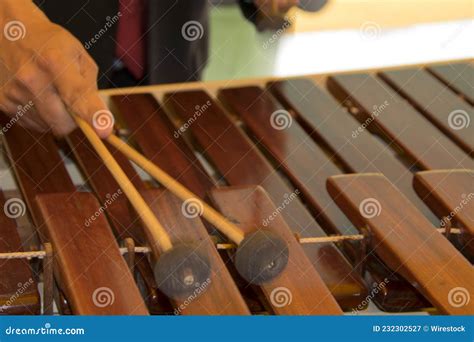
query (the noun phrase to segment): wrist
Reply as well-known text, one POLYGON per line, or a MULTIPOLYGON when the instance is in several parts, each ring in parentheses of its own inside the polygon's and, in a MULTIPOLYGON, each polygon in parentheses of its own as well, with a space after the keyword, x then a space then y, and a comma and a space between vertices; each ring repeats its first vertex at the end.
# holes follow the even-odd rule
POLYGON ((7 21, 18 20, 23 21, 28 23, 32 22, 48 20, 45 14, 34 4, 32 0, 0 0, 0 24, 4 25, 7 21))

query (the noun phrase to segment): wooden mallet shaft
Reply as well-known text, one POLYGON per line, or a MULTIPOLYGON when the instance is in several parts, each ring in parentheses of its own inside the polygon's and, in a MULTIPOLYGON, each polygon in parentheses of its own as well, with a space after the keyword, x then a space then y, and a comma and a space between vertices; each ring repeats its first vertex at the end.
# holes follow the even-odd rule
POLYGON ((202 209, 202 216, 212 224, 236 244, 239 245, 245 237, 243 231, 229 221, 218 212, 181 184, 156 165, 120 139, 115 135, 111 134, 107 139, 108 142, 124 154, 129 159, 133 161, 169 190, 183 201, 195 201, 202 209))
POLYGON ((156 256, 174 248, 169 236, 152 211, 116 161, 110 152, 91 126, 85 121, 77 115, 72 115, 75 121, 103 161, 106 166, 122 189, 125 193, 130 202, 143 221, 147 229, 145 230, 149 238, 150 246, 156 256))
MULTIPOLYGON (((107 137, 107 141, 142 168, 184 202, 183 215, 186 204, 197 205, 201 215, 224 234, 238 246, 235 254, 234 261, 236 268, 242 277, 252 284, 259 285, 270 281, 281 274, 288 264, 289 254, 287 243, 279 235, 272 232, 259 229, 247 235, 240 229, 211 207, 205 203, 197 196, 154 164, 116 136, 112 134, 107 137)), ((211 267, 207 255, 192 246, 184 244, 173 246, 168 236, 143 199, 114 159, 102 141, 91 126, 79 117, 73 116, 76 121, 118 183, 122 187, 128 198, 146 225, 148 236, 152 243, 152 248, 158 246, 165 252, 155 249, 160 256, 157 261, 154 272, 160 290, 173 299, 189 296, 195 289, 194 285, 204 281, 211 275, 211 267)))
POLYGON ((116 161, 101 139, 90 125, 77 115, 72 115, 75 121, 82 131, 115 179, 142 220, 144 224, 150 248, 157 259, 154 269, 155 279, 160 290, 169 297, 176 300, 188 297, 193 294, 196 288, 211 276, 211 265, 207 253, 194 244, 180 243, 173 245, 169 236, 152 211, 116 161))

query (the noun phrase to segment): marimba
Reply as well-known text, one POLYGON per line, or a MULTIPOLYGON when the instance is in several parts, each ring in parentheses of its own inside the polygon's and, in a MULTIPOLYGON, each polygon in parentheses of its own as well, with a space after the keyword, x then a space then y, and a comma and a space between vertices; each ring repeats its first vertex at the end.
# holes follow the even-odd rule
POLYGON ((183 298, 170 298, 161 292, 152 268, 159 257, 150 253, 149 240, 141 220, 111 173, 80 129, 60 142, 50 134, 27 131, 2 114, 3 148, 19 188, 0 195, 5 215, 0 215, 0 312, 4 314, 52 314, 54 301, 60 314, 136 315, 161 314, 237 315, 260 314, 322 315, 364 310, 370 300, 382 311, 396 312, 432 309, 443 314, 474 314, 474 273, 472 268, 474 223, 474 109, 474 68, 468 61, 441 65, 418 66, 286 79, 268 79, 169 85, 102 91, 115 116, 118 135, 221 214, 247 235, 262 229, 276 234, 286 243, 288 263, 277 277, 257 284, 244 279, 234 266, 235 246, 202 217, 202 202, 184 201, 148 176, 115 147, 107 143, 110 152, 153 211, 173 244, 190 243, 208 256, 210 275, 183 298), (78 168, 83 178, 71 174, 78 168))

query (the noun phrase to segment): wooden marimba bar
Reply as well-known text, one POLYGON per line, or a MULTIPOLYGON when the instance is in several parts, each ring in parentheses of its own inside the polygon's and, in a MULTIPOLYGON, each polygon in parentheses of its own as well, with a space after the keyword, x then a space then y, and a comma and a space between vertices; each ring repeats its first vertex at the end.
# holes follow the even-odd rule
POLYGON ((150 242, 143 225, 117 182, 80 129, 74 132, 64 141, 56 141, 52 135, 28 131, 2 117, 4 147, 21 193, 0 197, 6 215, 1 215, 0 257, 10 255, 11 259, 0 259, 0 314, 40 314, 40 298, 36 284, 44 281, 43 312, 51 314, 53 298, 61 314, 206 314, 213 315, 262 313, 303 315, 316 314, 338 314, 366 307, 369 298, 379 309, 389 312, 422 310, 433 307, 442 314, 474 314, 473 240, 474 228, 474 181, 473 66, 465 62, 300 78, 186 84, 103 91, 116 117, 117 132, 151 161, 236 225, 246 235, 262 230, 274 233, 284 240, 288 249, 288 264, 277 278, 253 285, 241 277, 234 266, 235 250, 232 244, 201 216, 204 204, 199 200, 182 200, 156 182, 147 180, 118 149, 106 143, 107 148, 163 226, 172 244, 191 244, 209 258, 210 276, 184 298, 169 298, 161 292, 152 268, 161 253, 149 253, 150 242), (22 249, 29 227, 17 228, 18 210, 23 211, 21 197, 27 205, 27 216, 47 251, 37 245, 31 253, 22 249), (87 189, 77 187, 68 170, 73 164, 80 169, 87 189), (440 224, 446 234, 436 232, 440 224))

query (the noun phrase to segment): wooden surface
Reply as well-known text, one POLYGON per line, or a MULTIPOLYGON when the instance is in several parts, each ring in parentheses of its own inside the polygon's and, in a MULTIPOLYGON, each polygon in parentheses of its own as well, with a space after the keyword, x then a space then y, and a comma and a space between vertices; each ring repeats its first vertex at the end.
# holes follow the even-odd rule
MULTIPOLYGON (((130 203, 141 219, 149 243, 148 245, 155 257, 160 254, 171 250, 173 246, 166 232, 140 194, 126 174, 122 169, 95 130, 89 123, 77 115, 73 115, 75 122, 80 128, 115 179, 120 186, 130 203)), ((126 148, 138 154, 135 149, 131 148, 128 144, 124 142, 113 133, 105 139, 123 152, 122 145, 126 148), (115 142, 122 144, 118 146, 115 142)))
MULTIPOLYGON (((50 136, 43 136, 40 134, 32 135, 33 139, 28 140, 28 137, 15 141, 14 137, 10 136, 10 142, 8 147, 14 150, 22 150, 27 152, 25 156, 36 161, 43 160, 45 154, 40 152, 48 151, 47 155, 55 162, 51 163, 51 160, 46 160, 37 167, 41 170, 38 176, 30 166, 22 160, 23 153, 17 155, 19 166, 15 161, 13 164, 17 177, 22 179, 21 187, 26 189, 34 197, 25 198, 37 223, 41 224, 42 217, 37 208, 34 199, 35 192, 40 192, 48 193, 47 188, 57 189, 52 192, 71 191, 60 189, 74 188, 64 167, 63 162, 57 153, 55 144, 53 140, 50 136), (36 141, 41 143, 41 148, 34 146, 36 141)), ((132 103, 127 110, 133 115, 139 116, 141 112, 138 108, 149 110, 157 116, 159 122, 165 122, 165 125, 160 128, 151 130, 147 127, 149 115, 142 122, 138 121, 137 128, 146 130, 151 133, 153 140, 161 139, 163 134, 166 138, 162 140, 165 144, 158 144, 158 148, 149 143, 148 147, 156 160, 161 160, 162 165, 169 165, 168 158, 172 158, 173 153, 177 153, 183 161, 170 168, 179 175, 190 168, 192 169, 197 168, 199 173, 203 174, 207 180, 207 185, 203 187, 195 184, 204 184, 206 181, 198 180, 200 176, 195 177, 191 175, 190 179, 195 179, 189 183, 204 193, 215 183, 209 179, 192 151, 183 143, 181 138, 174 138, 173 135, 176 131, 166 115, 162 110, 157 110, 157 105, 152 103, 155 101, 151 97, 150 104, 142 107, 132 103), (170 140, 172 145, 179 145, 179 149, 168 148, 170 140), (183 150, 187 151, 183 159, 183 150), (164 146, 165 148, 159 149, 164 146)), ((105 91, 101 92, 105 97, 111 94, 124 94, 151 91, 156 98, 161 98, 165 92, 187 89, 196 89, 204 87, 209 90, 212 94, 216 94, 218 88, 224 85, 256 85, 263 86, 266 81, 276 79, 258 79, 256 80, 240 80, 228 82, 221 82, 197 83, 174 85, 165 85, 124 89, 105 91)), ((314 82, 320 86, 325 84, 328 75, 313 75, 311 77, 314 82)), ((347 172, 347 167, 342 160, 336 156, 335 160, 342 169, 347 172)), ((320 143, 322 141, 315 139, 319 144, 323 145, 324 153, 328 153, 328 146, 320 143)), ((291 191, 294 187, 286 183, 286 188, 291 191)), ((133 135, 134 131, 132 129, 132 141, 138 142, 133 135)), ((231 181, 224 179, 229 182, 237 184, 238 180, 231 181)), ((11 129, 13 131, 17 129, 15 124, 11 129)), ((126 95, 125 100, 130 99, 126 95)), ((138 95, 141 96, 147 97, 147 95, 138 95)), ((303 129, 308 129, 305 125, 303 129)), ((212 138, 217 139, 221 136, 212 138)), ((272 161, 276 159, 271 157, 272 161)), ((142 144, 146 145, 146 141, 142 144)))
POLYGON ((130 139, 136 142, 144 155, 170 175, 192 191, 201 198, 204 198, 207 191, 214 184, 204 171, 196 157, 180 137, 174 138, 175 130, 165 113, 156 100, 149 94, 138 94, 127 96, 114 96, 112 99, 114 105, 123 118, 131 132, 130 139))
MULTIPOLYGON (((102 203, 108 203, 105 212, 114 231, 120 240, 128 238, 134 239, 136 245, 142 246, 147 244, 146 238, 138 216, 132 208, 122 190, 111 174, 81 131, 78 129, 68 136, 67 140, 77 162, 81 168, 87 182, 102 203)), ((152 313, 162 313, 167 311, 171 311, 171 306, 166 296, 159 292, 155 281, 152 267, 146 255, 138 253, 135 257, 135 266, 139 273, 143 281, 146 292, 145 299, 147 305, 152 313)), ((118 151, 111 146, 107 144, 108 148, 116 160, 137 189, 146 189, 145 185, 128 160, 118 151)))
POLYGON ((34 132, 26 130, 18 125, 13 125, 4 135, 3 141, 5 145, 10 163, 35 225, 40 234, 43 233, 42 218, 38 210, 35 200, 36 195, 44 193, 69 192, 73 193, 76 189, 64 165, 52 135, 48 134, 34 132))
POLYGON ((174 245, 182 243, 193 244, 209 257, 212 270, 208 285, 202 284, 201 286, 203 290, 200 294, 197 292, 180 301, 174 301, 175 313, 190 315, 246 315, 250 313, 239 291, 217 251, 211 239, 199 217, 193 218, 188 218, 183 215, 182 208, 183 202, 166 190, 160 189, 150 189, 141 191, 143 196, 152 209, 159 220, 167 231, 174 245))
MULTIPOLYGON (((127 156, 132 161, 146 172, 153 178, 179 198, 187 203, 194 200, 201 208, 201 215, 208 223, 212 225, 231 241, 236 244, 240 244, 244 238, 244 234, 236 227, 202 199, 178 181, 132 147, 121 139, 115 135, 111 135, 106 140, 127 156)), ((143 220, 143 215, 139 215, 141 216, 143 220)))
MULTIPOLYGON (((264 93, 258 87, 241 87, 243 88, 225 89, 220 92, 220 98, 227 103, 233 112, 239 115, 254 135, 256 140, 265 147, 268 154, 274 158, 278 169, 282 169, 287 175, 298 187, 305 198, 307 205, 313 209, 313 215, 328 232, 339 234, 355 234, 357 230, 345 215, 330 198, 326 188, 326 181, 328 177, 343 173, 325 153, 304 131, 293 118, 290 125, 283 129, 274 129, 276 119, 271 116, 283 108, 268 92, 264 93)), ((396 310, 402 306, 407 310, 423 307, 424 304, 411 286, 401 279, 375 257, 369 256, 367 263, 374 281, 378 283, 387 277, 391 280, 386 289, 375 296, 374 301, 386 310, 396 310)))
MULTIPOLYGON (((145 238, 144 233, 137 216, 130 206, 120 187, 94 150, 81 131, 77 129, 67 137, 70 148, 83 172, 87 182, 97 195, 101 202, 105 203, 108 199, 111 203, 107 207, 107 214, 112 223, 114 229, 121 239, 131 237, 139 243, 145 243, 145 238), (113 197, 113 201, 109 200, 113 197)), ((137 189, 143 189, 145 186, 138 175, 125 157, 111 146, 107 144, 108 149, 137 189)))
POLYGON ((431 66, 427 69, 452 89, 459 94, 467 101, 474 105, 474 69, 472 65, 465 63, 448 63, 450 64, 431 66))
MULTIPOLYGON (((278 277, 260 287, 268 301, 268 305, 274 313, 284 315, 335 315, 342 314, 342 311, 321 278, 307 258, 300 245, 289 228, 281 217, 278 215, 264 228, 277 234, 287 242, 289 251, 289 258, 288 265, 278 277)), ((264 190, 260 187, 234 187, 211 190, 212 201, 223 214, 238 221, 237 225, 248 233, 252 232, 262 227, 263 220, 274 213, 276 208, 264 190)))
MULTIPOLYGON (((278 173, 245 135, 222 110, 218 103, 203 91, 190 91, 167 94, 166 100, 171 110, 179 116, 183 122, 193 121, 188 130, 191 132, 206 158, 216 167, 224 179, 231 185, 259 185, 264 188, 274 203, 285 203, 285 209, 281 213, 291 229, 302 237, 327 236, 298 198, 287 200, 291 194, 298 195, 300 191, 286 184, 278 173), (210 104, 201 115, 195 115, 195 105, 204 103, 210 104)), ((361 278, 352 272, 353 268, 333 244, 307 244, 302 246, 307 256, 317 270, 335 298, 342 307, 349 309, 358 305, 367 294, 361 278)))
MULTIPOLYGON (((40 313, 40 299, 37 287, 37 283, 33 276, 29 261, 25 259, 16 259, 6 260, 0 260, 0 315, 32 315, 40 313)), ((0 253, 19 252, 24 251, 22 245, 17 229, 15 220, 2 213, 0 216, 0 253)), ((14 203, 22 204, 16 200, 12 202, 13 207, 5 206, 6 199, 0 189, 0 206, 5 213, 10 213, 15 217, 17 212, 14 208, 14 203)), ((21 213, 21 208, 17 207, 19 213, 21 213)), ((23 207, 23 213, 27 209, 23 207)))
POLYGON ((369 122, 368 129, 380 131, 385 135, 389 143, 398 146, 416 163, 423 169, 435 169, 474 168, 474 162, 467 154, 411 106, 402 99, 399 95, 380 79, 367 74, 353 74, 329 77, 328 82, 328 87, 335 97, 348 106, 355 107, 357 111, 356 116, 361 122, 369 122), (374 107, 378 108, 385 104, 385 108, 373 114, 374 107))
POLYGON ((468 120, 474 117, 474 108, 453 92, 427 71, 420 69, 404 69, 404 70, 381 72, 380 76, 395 89, 426 117, 456 143, 460 147, 467 153, 474 157, 474 125, 468 124, 468 120))
POLYGON ((413 175, 405 166, 389 149, 367 130, 360 129, 360 123, 341 107, 333 97, 316 85, 310 79, 297 79, 286 81, 276 82, 271 85, 271 90, 287 109, 295 113, 299 121, 314 138, 318 142, 320 142, 330 150, 331 156, 341 163, 348 172, 353 173, 376 172, 382 173, 396 185, 423 213, 433 224, 439 224, 439 221, 416 194, 412 186, 413 175))
MULTIPOLYGON (((126 159, 117 151, 112 149, 114 155, 126 171, 128 176, 134 180, 134 184, 140 189, 143 196, 171 238, 174 244, 197 241, 202 248, 210 255, 214 272, 210 280, 210 285, 205 287, 205 291, 195 299, 186 298, 184 302, 174 301, 175 311, 181 314, 210 315, 235 314, 249 314, 248 309, 217 251, 214 247, 200 219, 188 219, 183 216, 181 207, 183 203, 169 193, 162 190, 154 189, 145 190, 145 185, 126 159)), ((104 167, 99 160, 91 160, 95 155, 89 154, 87 166, 95 179, 95 188, 103 193, 107 190, 117 192, 118 185, 110 179, 108 188, 105 177, 100 177, 100 171, 104 167), (91 168, 95 166, 95 172, 91 168)), ((84 156, 85 152, 84 146, 75 145, 75 153, 84 156)), ((130 217, 126 220, 121 222, 130 222, 130 217)), ((135 226, 140 222, 131 222, 135 226)), ((143 245, 148 242, 142 240, 143 245)), ((128 214, 123 212, 122 217, 128 214)))
POLYGON ((244 87, 246 88, 223 89, 219 94, 235 113, 239 115, 255 137, 265 148, 277 164, 298 187, 313 210, 314 215, 323 228, 334 233, 353 234, 357 232, 351 223, 332 201, 325 187, 325 181, 329 176, 341 174, 341 170, 333 164, 320 147, 313 142, 296 122, 292 122, 284 129, 273 128, 277 125, 271 114, 284 108, 266 93, 262 92, 256 87, 244 87))
POLYGON ((421 198, 433 209, 441 219, 446 218, 443 222, 452 224, 452 226, 459 226, 463 230, 462 241, 471 254, 474 255, 474 170, 438 170, 434 171, 428 171, 418 172, 415 177, 414 185, 421 198))
POLYGON ((53 246, 56 263, 56 269, 60 274, 65 286, 64 290, 74 313, 84 315, 147 315, 148 311, 126 263, 119 251, 119 247, 104 215, 99 215, 86 227, 85 222, 91 216, 99 212, 100 206, 98 202, 91 193, 67 193, 45 194, 37 196, 36 200, 51 242, 53 246))
MULTIPOLYGON (((90 298, 82 304, 77 302, 78 297, 69 290, 75 286, 83 286, 83 273, 87 271, 87 289, 101 287, 103 276, 107 275, 112 278, 131 277, 130 272, 118 250, 118 246, 108 223, 97 225, 95 234, 100 238, 93 244, 84 244, 81 248, 81 254, 63 244, 76 234, 76 228, 70 223, 73 218, 63 214, 61 218, 56 211, 57 220, 65 220, 61 223, 46 224, 50 216, 45 216, 45 208, 52 211, 67 203, 51 203, 46 200, 45 207, 41 210, 36 199, 40 195, 54 196, 56 194, 62 194, 64 202, 68 197, 72 201, 77 194, 76 189, 70 178, 59 153, 52 135, 28 131, 17 125, 13 125, 4 135, 4 142, 16 177, 35 224, 37 230, 41 232, 43 242, 48 241, 54 237, 58 237, 57 241, 52 241, 55 255, 55 263, 67 268, 67 277, 57 274, 61 289, 66 292, 74 313, 92 313, 92 309, 96 309, 95 313, 100 314, 114 308, 104 309, 91 306, 90 298), (78 255, 86 254, 89 260, 99 260, 105 251, 109 251, 108 258, 115 258, 114 262, 115 268, 109 269, 108 264, 100 263, 95 263, 86 270, 72 267, 78 255), (82 279, 80 284, 76 283, 75 279, 82 279), (70 268, 69 262, 73 263, 70 268)), ((122 296, 129 292, 132 300, 138 292, 137 287, 133 281, 120 283, 114 285, 119 288, 115 294, 118 303, 122 301, 122 296)), ((75 220, 84 226, 86 219, 90 218, 99 208, 96 201, 89 200, 88 207, 83 208, 88 210, 77 214, 82 216, 74 216, 75 220)), ((147 312, 142 300, 136 312, 146 314, 147 312)), ((117 303, 117 309, 130 309, 117 303)), ((84 242, 90 242, 86 235, 84 242)), ((85 294, 77 294, 82 298, 85 294)), ((101 223, 106 218, 100 218, 101 223)), ((122 310, 122 314, 129 313, 122 310)), ((61 271, 56 267, 56 272, 61 271)), ((80 264, 85 267, 88 265, 80 264)))
MULTIPOLYGON (((130 130, 130 140, 136 142, 144 155, 170 175, 187 187, 201 198, 205 199, 209 190, 215 185, 213 180, 207 176, 198 159, 185 143, 181 136, 175 137, 176 132, 171 122, 156 100, 151 95, 140 94, 131 96, 112 97, 112 103, 119 113, 118 118, 122 118, 130 130)), ((241 288, 251 299, 253 307, 261 308, 253 292, 241 288)), ((209 231, 217 235, 216 230, 205 222, 209 231)))
POLYGON ((371 232, 371 244, 374 251, 394 270, 398 272, 415 285, 424 295, 441 313, 460 315, 472 314, 474 310, 474 304, 471 300, 460 306, 454 296, 454 292, 462 288, 468 293, 474 293, 474 271, 471 264, 440 234, 434 230, 430 222, 412 205, 408 199, 381 174, 358 174, 356 175, 344 175, 331 177, 328 181, 328 189, 335 201, 347 214, 356 225, 367 225, 371 232))
MULTIPOLYGON (((157 100, 162 100, 166 93, 174 92, 206 89, 206 91, 212 95, 216 95, 220 88, 227 87, 263 86, 267 83, 292 79, 301 78, 301 74, 296 76, 280 77, 275 76, 246 78, 227 80, 216 80, 192 82, 180 83, 172 83, 134 87, 130 87, 102 89, 99 92, 103 99, 107 101, 113 96, 137 94, 152 94, 157 100)), ((382 70, 398 70, 410 67, 430 67, 449 64, 460 63, 468 64, 472 63, 472 59, 458 59, 447 61, 438 61, 426 63, 414 63, 402 65, 389 66, 382 70)), ((328 77, 336 75, 342 75, 354 73, 354 71, 335 71, 330 73, 326 73, 310 74, 305 76, 321 86, 325 86, 328 77)), ((374 74, 381 71, 381 67, 363 68, 357 72, 374 74)))

